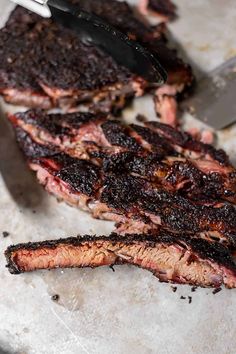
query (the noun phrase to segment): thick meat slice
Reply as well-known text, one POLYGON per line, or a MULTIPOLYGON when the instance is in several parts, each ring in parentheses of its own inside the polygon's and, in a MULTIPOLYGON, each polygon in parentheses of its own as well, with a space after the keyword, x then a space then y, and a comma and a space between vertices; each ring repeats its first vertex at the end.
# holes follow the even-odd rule
POLYGON ((163 187, 136 176, 131 175, 121 171, 111 173, 93 162, 79 158, 73 158, 66 154, 33 142, 29 136, 18 127, 17 131, 18 139, 31 167, 37 174, 39 181, 50 193, 74 206, 90 211, 94 217, 121 222, 125 222, 130 219, 144 222, 148 224, 161 225, 172 232, 179 234, 183 232, 196 233, 205 238, 206 233, 213 234, 213 239, 235 246, 236 236, 236 212, 233 206, 217 202, 213 203, 206 202, 200 203, 193 202, 175 193, 168 191, 163 187))
POLYGON ((113 105, 119 108, 123 107, 126 97, 131 97, 135 94, 136 88, 140 91, 145 83, 135 78, 125 69, 117 65, 113 59, 95 47, 82 43, 76 34, 47 19, 43 19, 37 15, 29 12, 22 8, 17 7, 12 14, 5 28, 0 31, 0 55, 1 59, 0 70, 0 91, 8 102, 17 103, 47 108, 61 106, 66 108, 75 106, 82 102, 89 102, 90 105, 99 106, 104 110, 110 111, 113 105))
POLYGON ((29 133, 32 139, 40 144, 52 144, 71 156, 90 160, 103 167, 106 172, 115 173, 121 171, 144 178, 159 185, 163 185, 168 191, 178 191, 183 195, 195 200, 211 201, 217 199, 223 199, 236 202, 236 177, 234 167, 229 163, 228 158, 222 150, 217 150, 210 145, 204 144, 192 138, 189 134, 180 132, 165 125, 153 122, 146 123, 146 127, 133 124, 128 126, 114 120, 107 120, 107 116, 101 114, 95 115, 90 113, 48 114, 40 110, 30 110, 30 111, 8 116, 14 126, 19 126, 29 133))
MULTIPOLYGON (((82 43, 72 31, 67 30, 47 19, 43 19, 38 16, 18 7, 12 14, 5 28, 0 31, 0 92, 8 102, 47 109, 51 107, 76 108, 82 103, 88 105, 92 109, 108 112, 122 108, 130 97, 142 95, 153 86, 142 79, 137 78, 125 69, 119 66, 108 56, 96 48, 82 43)), ((136 17, 132 9, 125 2, 93 0, 76 1, 80 6, 101 16, 107 21, 132 38, 140 42, 157 56, 168 73, 168 81, 166 86, 171 88, 173 95, 192 85, 193 77, 190 67, 185 64, 177 57, 176 52, 167 47, 162 25, 153 27, 145 24, 136 17)), ((161 111, 165 115, 170 116, 166 109, 161 111)), ((156 94, 159 98, 159 90, 156 94)))
POLYGON ((160 231, 158 234, 149 236, 131 235, 124 237, 114 234, 107 237, 81 237, 64 239, 34 243, 22 244, 8 247, 5 253, 7 260, 7 266, 12 274, 17 274, 42 269, 82 267, 96 267, 105 265, 126 264, 132 264, 151 271, 161 281, 196 285, 206 287, 218 287, 224 284, 227 288, 232 288, 236 287, 236 267, 228 250, 223 246, 215 244, 211 244, 204 240, 194 239, 190 239, 183 236, 177 238, 170 234, 160 231))

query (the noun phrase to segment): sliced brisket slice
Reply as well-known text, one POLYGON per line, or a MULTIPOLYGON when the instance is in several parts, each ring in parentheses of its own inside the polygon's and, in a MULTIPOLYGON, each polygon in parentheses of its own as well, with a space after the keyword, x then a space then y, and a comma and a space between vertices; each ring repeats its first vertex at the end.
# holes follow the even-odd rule
POLYGON ((190 239, 184 236, 177 237, 165 232, 160 231, 157 235, 129 235, 124 237, 114 234, 109 236, 93 237, 88 236, 31 243, 22 244, 11 246, 4 252, 7 260, 7 267, 12 274, 17 274, 42 269, 66 268, 79 267, 89 267, 93 268, 99 266, 121 264, 128 264, 135 265, 152 272, 161 282, 170 282, 195 285, 205 287, 218 287, 224 284, 228 288, 232 288, 236 287, 236 267, 230 254, 224 246, 217 244, 212 244, 200 239, 190 239))
MULTIPOLYGON (((143 95, 146 89, 150 90, 149 84, 140 78, 136 78, 124 68, 118 66, 111 58, 94 47, 82 43, 74 33, 47 19, 43 19, 22 8, 16 7, 6 25, 0 32, 0 54, 1 58, 0 71, 0 91, 7 102, 48 109, 52 107, 62 107, 66 109, 77 106, 81 103, 87 103, 90 109, 95 109, 108 112, 114 109, 122 108, 130 97, 143 95)), ((125 3, 112 0, 91 0, 83 1, 75 0, 80 6, 101 16, 134 39, 140 42, 155 54, 168 72, 167 92, 171 91, 172 100, 176 93, 192 85, 193 77, 191 69, 178 58, 175 52, 167 47, 163 33, 163 26, 154 26, 146 25, 136 17, 132 9, 125 3)), ((159 109, 163 116, 169 116, 169 109, 159 109)), ((163 91, 157 91, 157 97, 163 97, 163 91)), ((162 99, 160 104, 162 108, 162 99)))
POLYGON ((168 191, 163 187, 138 176, 134 176, 124 171, 119 171, 115 173, 108 172, 101 166, 92 161, 81 158, 74 158, 50 146, 41 145, 33 141, 30 136, 17 126, 17 137, 21 147, 28 159, 30 168, 37 172, 38 179, 48 192, 54 194, 57 198, 65 201, 71 205, 91 212, 94 217, 114 221, 120 223, 125 223, 129 220, 136 221, 149 225, 161 225, 170 231, 179 234, 183 233, 196 234, 200 237, 222 242, 234 246, 236 239, 236 212, 233 206, 217 202, 213 203, 200 203, 183 198, 175 192, 168 191))
POLYGON ((221 198, 236 203, 236 171, 230 163, 226 154, 221 150, 216 150, 213 146, 205 144, 193 139, 189 134, 178 131, 166 125, 155 122, 147 122, 145 127, 133 124, 128 126, 114 120, 107 120, 107 116, 101 114, 95 115, 90 113, 50 114, 40 110, 31 110, 26 112, 8 116, 15 127, 19 126, 30 135, 33 140, 43 145, 53 144, 60 150, 74 157, 90 160, 101 166, 106 173, 117 173, 121 172, 140 177, 164 187, 169 191, 173 191, 199 202, 208 203, 221 198))
POLYGON ((19 7, 13 11, 7 24, 0 32, 0 55, 1 59, 0 70, 0 90, 5 99, 9 102, 47 108, 60 106, 67 107, 75 106, 82 102, 88 102, 95 106, 100 106, 105 111, 109 111, 112 106, 123 107, 125 99, 134 95, 137 90, 141 90, 145 83, 135 78, 125 69, 119 66, 106 54, 92 46, 82 43, 76 34, 47 19, 43 19, 39 16, 19 7))

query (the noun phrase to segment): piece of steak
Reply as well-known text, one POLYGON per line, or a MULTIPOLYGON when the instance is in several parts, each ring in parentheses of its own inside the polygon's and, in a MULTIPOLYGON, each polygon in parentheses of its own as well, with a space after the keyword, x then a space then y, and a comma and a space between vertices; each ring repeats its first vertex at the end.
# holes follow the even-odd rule
MULTIPOLYGON (((47 19, 43 19, 22 8, 17 7, 12 13, 6 25, 0 32, 0 91, 7 102, 48 109, 54 107, 61 107, 65 109, 77 108, 79 104, 87 104, 90 110, 110 111, 122 108, 129 99, 135 96, 143 95, 145 91, 151 89, 150 84, 140 78, 135 77, 124 68, 117 65, 113 59, 93 46, 82 43, 76 34, 47 19)), ((162 25, 153 27, 144 23, 137 18, 132 10, 126 3, 108 0, 104 1, 97 0, 79 1, 73 1, 87 10, 101 16, 110 23, 133 38, 140 42, 156 55, 168 73, 167 91, 171 93, 171 103, 177 94, 193 84, 193 77, 190 67, 182 62, 177 56, 175 52, 167 47, 162 25)), ((164 121, 170 121, 169 117, 170 113, 166 103, 162 100, 163 92, 157 90, 156 97, 161 102, 157 108, 164 121)), ((173 123, 174 121, 172 105, 170 109, 173 123)))
POLYGON ((141 225, 147 230, 154 229, 159 225, 178 235, 182 233, 196 234, 200 237, 224 243, 235 247, 236 235, 236 212, 233 206, 216 201, 200 199, 193 202, 175 192, 169 191, 164 187, 148 180, 121 170, 111 172, 106 170, 104 166, 83 157, 77 158, 70 156, 53 145, 46 146, 36 143, 21 127, 16 128, 18 141, 28 160, 29 165, 32 170, 36 171, 38 180, 48 192, 71 205, 90 212, 96 218, 111 220, 125 225, 130 219, 135 225, 135 230, 143 231, 141 225))
POLYGON ((93 46, 82 43, 76 34, 47 19, 44 19, 18 6, 14 11, 5 27, 0 32, 0 55, 1 59, 0 70, 0 90, 6 101, 12 103, 23 104, 27 106, 37 106, 45 108, 58 107, 70 108, 77 105, 81 102, 87 102, 91 105, 99 106, 101 110, 110 111, 112 107, 122 108, 127 98, 134 96, 137 90, 141 91, 146 82, 132 76, 126 69, 119 66, 107 55, 93 46))
POLYGON ((168 232, 160 231, 154 235, 130 235, 123 237, 116 234, 112 234, 108 237, 103 236, 99 237, 92 237, 88 236, 31 243, 21 244, 8 247, 5 253, 7 261, 7 267, 12 274, 17 274, 42 269, 66 268, 81 267, 90 267, 92 268, 105 265, 128 264, 135 265, 152 272, 161 282, 170 282, 195 285, 205 287, 218 287, 224 284, 228 288, 236 288, 236 266, 227 248, 219 244, 212 244, 204 240, 186 237, 184 235, 177 237, 168 232))
POLYGON ((236 171, 230 163, 226 154, 221 150, 217 150, 212 146, 193 139, 191 135, 174 129, 168 126, 155 122, 146 122, 144 127, 135 124, 127 125, 115 120, 108 120, 107 116, 103 114, 96 115, 89 113, 49 114, 41 110, 31 110, 26 112, 8 116, 15 127, 20 127, 32 137, 33 141, 46 146, 52 144, 60 151, 74 157, 86 159, 102 167, 106 173, 111 173, 115 174, 120 172, 143 178, 159 186, 162 185, 167 191, 178 192, 182 195, 199 202, 209 203, 221 199, 236 203, 236 171))

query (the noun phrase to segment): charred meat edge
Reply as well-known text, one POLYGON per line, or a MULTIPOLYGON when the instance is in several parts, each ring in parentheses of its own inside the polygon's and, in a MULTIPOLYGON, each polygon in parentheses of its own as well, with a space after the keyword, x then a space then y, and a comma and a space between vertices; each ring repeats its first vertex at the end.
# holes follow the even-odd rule
POLYGON ((99 237, 93 237, 89 236, 31 243, 21 244, 8 247, 5 254, 9 271, 14 274, 40 269, 44 269, 82 267, 96 267, 105 265, 126 264, 131 264, 149 270, 163 282, 187 283, 192 285, 218 287, 224 283, 227 288, 232 288, 236 287, 236 268, 231 256, 226 248, 220 245, 214 245, 210 244, 206 241, 196 239, 190 240, 184 237, 177 238, 161 232, 158 236, 149 236, 131 235, 124 237, 116 234, 112 234, 108 237, 103 236, 99 237))

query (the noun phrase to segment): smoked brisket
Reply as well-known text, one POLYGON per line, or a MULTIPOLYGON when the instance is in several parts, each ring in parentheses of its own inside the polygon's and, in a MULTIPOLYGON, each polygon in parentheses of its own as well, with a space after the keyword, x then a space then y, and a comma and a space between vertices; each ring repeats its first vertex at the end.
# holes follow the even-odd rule
MULTIPOLYGON (((38 107, 46 109, 54 107, 60 107, 66 109, 77 109, 79 104, 86 104, 90 109, 106 112, 115 111, 122 108, 129 99, 135 96, 139 96, 152 89, 151 85, 143 79, 136 77, 126 69, 116 64, 113 59, 97 48, 81 41, 75 33, 62 27, 48 19, 44 19, 18 6, 12 13, 6 25, 0 32, 0 92, 7 102, 24 105, 30 107, 38 107)), ((86 10, 101 16, 107 21, 149 49, 157 57, 168 73, 168 82, 161 91, 156 90, 157 111, 165 118, 170 121, 170 114, 174 122, 176 113, 173 109, 174 103, 170 104, 165 101, 172 102, 177 94, 193 84, 193 76, 190 67, 178 58, 175 51, 168 48, 163 25, 151 27, 138 19, 130 6, 124 2, 120 2, 113 0, 91 0, 81 1, 77 0, 73 2, 86 10)))
POLYGON ((160 231, 154 235, 130 235, 123 237, 119 235, 115 234, 108 236, 94 237, 88 236, 33 243, 20 244, 8 247, 5 253, 7 260, 7 267, 12 274, 17 274, 42 269, 82 267, 87 267, 110 266, 118 264, 128 264, 137 266, 150 271, 162 282, 170 282, 195 285, 205 287, 218 287, 224 284, 227 288, 232 288, 236 287, 236 266, 227 248, 219 244, 214 245, 204 240, 186 237, 182 235, 177 238, 170 233, 160 231))
POLYGON ((163 186, 167 191, 176 192, 197 202, 210 203, 221 199, 236 203, 236 170, 230 163, 228 157, 223 150, 217 150, 212 146, 195 140, 187 133, 181 132, 169 126, 156 122, 146 122, 144 127, 136 124, 126 125, 103 114, 96 115, 89 113, 49 114, 40 110, 30 110, 23 113, 8 116, 15 127, 20 127, 40 146, 53 146, 59 151, 64 152, 72 157, 85 159, 93 162, 103 168, 104 172, 115 174, 120 172, 145 179, 158 187, 163 186))
MULTIPOLYGON (((37 172, 38 179, 48 192, 71 205, 82 209, 91 212, 94 217, 113 221, 123 224, 131 220, 134 225, 137 221, 139 232, 143 232, 140 223, 147 229, 154 229, 160 225, 166 229, 178 235, 185 233, 194 234, 198 237, 220 242, 235 247, 236 233, 236 212, 233 206, 205 196, 191 199, 183 196, 177 191, 167 187, 164 182, 153 181, 149 176, 147 167, 145 177, 145 169, 138 173, 139 164, 126 168, 122 161, 121 168, 113 168, 106 160, 106 164, 98 162, 97 158, 91 158, 88 152, 79 147, 80 155, 75 157, 65 151, 61 151, 59 147, 52 144, 44 145, 40 144, 17 125, 16 129, 18 141, 24 153, 27 157, 30 168, 37 172)), ((130 140, 121 139, 122 145, 129 146, 130 140)), ((105 124, 114 122, 109 120, 105 124)))

